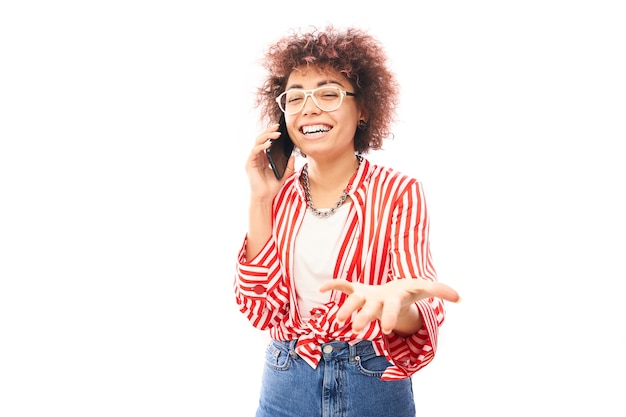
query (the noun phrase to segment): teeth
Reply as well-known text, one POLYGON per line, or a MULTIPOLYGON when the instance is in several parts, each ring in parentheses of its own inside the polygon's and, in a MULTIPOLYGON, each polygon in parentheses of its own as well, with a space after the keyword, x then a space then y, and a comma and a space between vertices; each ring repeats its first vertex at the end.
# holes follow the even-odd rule
POLYGON ((330 130, 330 127, 326 125, 312 125, 308 126, 304 126, 302 129, 303 133, 306 134, 322 132, 326 132, 330 130))

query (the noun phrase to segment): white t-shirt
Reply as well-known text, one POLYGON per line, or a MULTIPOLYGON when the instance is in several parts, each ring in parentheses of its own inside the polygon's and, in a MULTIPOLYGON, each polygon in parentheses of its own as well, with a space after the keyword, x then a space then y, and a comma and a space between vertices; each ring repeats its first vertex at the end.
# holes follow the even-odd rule
POLYGON ((294 282, 300 314, 304 319, 311 318, 310 309, 329 301, 331 292, 320 293, 319 288, 323 282, 333 279, 333 272, 341 245, 340 237, 346 223, 350 203, 345 203, 334 214, 325 218, 320 218, 314 215, 308 210, 296 237, 294 259, 294 282))

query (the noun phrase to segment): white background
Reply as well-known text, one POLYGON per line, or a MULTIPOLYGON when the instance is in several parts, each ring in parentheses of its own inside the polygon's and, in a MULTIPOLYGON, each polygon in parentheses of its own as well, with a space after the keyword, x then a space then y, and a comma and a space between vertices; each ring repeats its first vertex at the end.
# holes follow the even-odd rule
POLYGON ((253 416, 266 336, 251 327, 235 308, 231 287, 236 256, 246 228, 247 185, 243 167, 250 145, 260 128, 252 100, 262 75, 258 62, 265 47, 292 28, 330 23, 366 28, 383 41, 402 86, 402 104, 393 142, 369 158, 407 172, 423 181, 431 214, 432 251, 441 280, 461 291, 463 303, 449 306, 436 360, 414 378, 419 416, 526 416, 583 415, 626 416, 623 393, 626 385, 624 283, 626 91, 626 16, 617 1, 404 1, 230 2, 128 0, 124 1, 6 1, 0 9, 0 416, 253 416))

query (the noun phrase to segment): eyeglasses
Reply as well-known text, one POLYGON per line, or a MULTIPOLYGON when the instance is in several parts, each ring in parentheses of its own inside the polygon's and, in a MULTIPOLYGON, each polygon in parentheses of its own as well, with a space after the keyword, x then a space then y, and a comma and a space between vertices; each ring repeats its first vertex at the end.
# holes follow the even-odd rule
POLYGON ((279 95, 276 100, 281 110, 287 114, 294 114, 300 112, 304 107, 307 97, 311 97, 315 105, 322 111, 331 112, 337 110, 342 104, 344 96, 355 96, 355 93, 345 91, 339 87, 329 86, 324 86, 312 90, 292 89, 286 91, 279 95))

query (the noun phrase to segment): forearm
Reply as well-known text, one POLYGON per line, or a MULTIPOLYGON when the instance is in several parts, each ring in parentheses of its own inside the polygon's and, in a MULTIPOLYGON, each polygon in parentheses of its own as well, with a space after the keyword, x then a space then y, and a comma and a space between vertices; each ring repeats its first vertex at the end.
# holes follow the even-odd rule
POLYGON ((246 258, 249 260, 254 258, 261 250, 269 238, 272 232, 272 200, 264 200, 260 201, 251 201, 249 208, 249 224, 246 249, 246 258))

